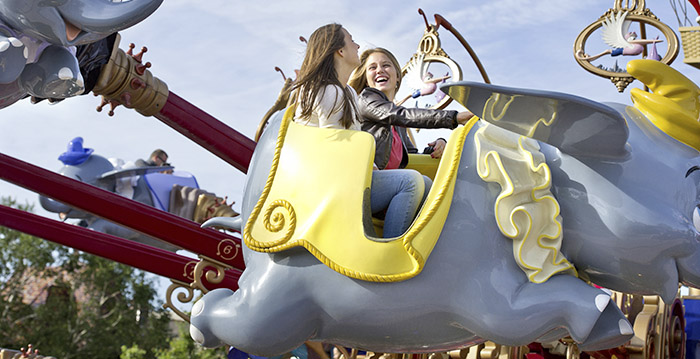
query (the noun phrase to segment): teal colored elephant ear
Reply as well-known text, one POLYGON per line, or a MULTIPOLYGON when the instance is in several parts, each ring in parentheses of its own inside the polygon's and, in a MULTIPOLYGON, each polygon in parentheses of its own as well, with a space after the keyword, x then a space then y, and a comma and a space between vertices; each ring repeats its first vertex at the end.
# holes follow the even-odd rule
POLYGON ((606 105, 573 95, 554 92, 512 88, 472 82, 457 82, 440 86, 442 90, 481 119, 508 130, 555 146, 563 152, 573 156, 619 158, 627 155, 626 144, 629 134, 629 130, 624 118, 618 111, 606 105))

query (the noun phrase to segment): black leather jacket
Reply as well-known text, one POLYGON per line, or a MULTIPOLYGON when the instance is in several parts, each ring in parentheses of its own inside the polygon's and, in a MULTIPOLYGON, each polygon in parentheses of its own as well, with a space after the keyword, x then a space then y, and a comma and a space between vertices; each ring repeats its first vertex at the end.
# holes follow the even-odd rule
POLYGON ((453 129, 457 127, 457 111, 450 111, 414 108, 408 108, 397 106, 387 98, 385 94, 376 89, 367 87, 363 90, 359 96, 358 110, 359 109, 362 130, 373 134, 376 142, 375 163, 379 169, 384 169, 389 161, 393 138, 391 131, 391 125, 397 126, 397 130, 404 140, 403 157, 399 167, 403 168, 407 165, 408 159, 406 144, 407 140, 405 130, 400 127, 425 128, 446 128, 453 129))

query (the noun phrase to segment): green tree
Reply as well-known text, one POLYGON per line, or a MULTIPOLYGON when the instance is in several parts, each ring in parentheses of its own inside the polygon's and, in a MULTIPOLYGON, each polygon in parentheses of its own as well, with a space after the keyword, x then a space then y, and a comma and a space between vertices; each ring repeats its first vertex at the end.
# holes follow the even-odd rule
MULTIPOLYGON (((214 349, 206 349, 197 344, 190 338, 187 323, 178 323, 179 335, 176 337, 171 339, 169 343, 169 348, 156 351, 156 359, 226 359, 226 354, 224 348, 214 349)), ((123 357, 119 359, 127 359, 129 358, 123 357)))
POLYGON ((134 345, 128 348, 124 345, 121 348, 121 352, 120 359, 145 359, 146 351, 140 348, 136 345, 134 345))
MULTIPOLYGON (((168 348, 164 349, 159 349, 155 351, 155 359, 226 359, 226 354, 224 348, 214 349, 206 349, 196 344, 189 336, 188 331, 188 327, 186 323, 178 323, 178 336, 170 339, 168 348)), ((146 351, 135 345, 131 347, 121 346, 121 352, 120 359, 143 359, 147 358, 146 351)))
MULTIPOLYGON (((153 280, 147 278, 145 273, 140 270, 69 248, 4 227, 0 227, 0 347, 19 348, 31 343, 43 353, 64 359, 79 358, 119 358, 122 346, 143 348, 146 358, 153 358, 156 350, 166 347, 171 336, 169 329, 169 317, 156 298, 153 280), (27 295, 27 288, 38 281, 45 284, 42 289, 48 290, 44 300, 30 303, 33 296, 27 295)), ((1 198, 0 204, 32 212, 32 205, 18 205, 13 199, 1 198)))

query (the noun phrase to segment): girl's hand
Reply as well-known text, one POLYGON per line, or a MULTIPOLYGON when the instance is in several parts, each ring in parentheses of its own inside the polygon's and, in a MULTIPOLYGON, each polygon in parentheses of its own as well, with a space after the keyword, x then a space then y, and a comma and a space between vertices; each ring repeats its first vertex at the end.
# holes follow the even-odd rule
POLYGON ((433 152, 431 153, 431 157, 434 158, 440 158, 442 155, 444 151, 446 144, 446 140, 442 138, 440 138, 430 143, 427 145, 433 147, 433 152))

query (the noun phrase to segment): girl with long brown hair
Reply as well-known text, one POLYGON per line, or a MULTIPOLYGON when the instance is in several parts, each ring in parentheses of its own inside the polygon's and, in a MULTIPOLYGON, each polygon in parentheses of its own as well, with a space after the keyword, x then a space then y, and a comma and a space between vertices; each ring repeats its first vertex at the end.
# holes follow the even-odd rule
MULTIPOLYGON (((352 40, 352 36, 340 24, 330 24, 318 28, 309 38, 306 52, 295 87, 297 94, 294 122, 316 127, 361 130, 357 107, 357 93, 347 83, 353 70, 360 64, 358 53, 359 46, 352 40)), ((412 222, 424 193, 424 183, 421 174, 413 170, 401 170, 379 171, 373 171, 370 197, 370 206, 373 214, 386 211, 384 226, 384 237, 389 238, 398 237, 406 231, 412 222)))

